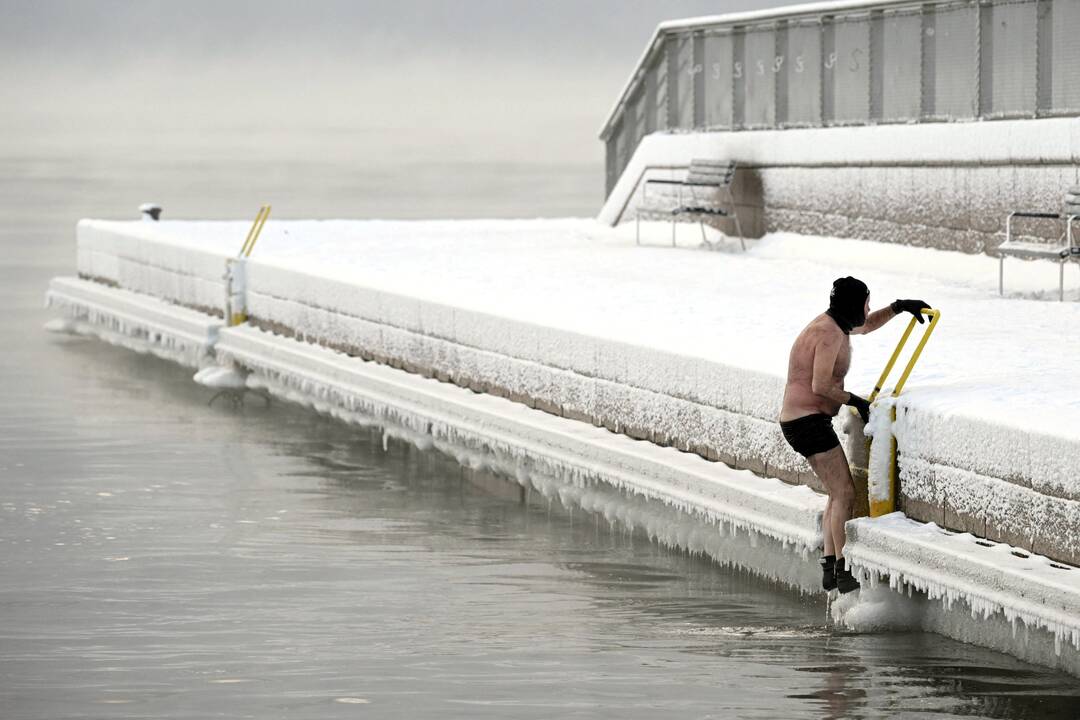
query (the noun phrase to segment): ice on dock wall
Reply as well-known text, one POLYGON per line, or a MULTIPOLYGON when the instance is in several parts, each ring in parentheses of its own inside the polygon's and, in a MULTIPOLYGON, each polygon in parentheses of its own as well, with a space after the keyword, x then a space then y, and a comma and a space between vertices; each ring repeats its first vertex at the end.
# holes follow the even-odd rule
MULTIPOLYGON (((316 347, 301 353, 312 365, 291 356, 279 356, 269 363, 260 362, 232 332, 226 334, 223 356, 255 370, 251 385, 349 421, 382 426, 395 436, 421 446, 438 448, 468 467, 488 469, 525 484, 562 503, 602 513, 608 521, 642 529, 659 542, 693 552, 703 552, 719 562, 739 566, 761 576, 813 591, 819 581, 814 567, 806 561, 808 547, 768 526, 756 525, 750 507, 740 519, 711 512, 697 501, 671 493, 671 485, 680 490, 676 472, 663 473, 666 490, 641 481, 655 474, 644 466, 615 468, 580 463, 583 452, 559 453, 517 430, 508 445, 492 439, 499 429, 485 422, 483 432, 469 431, 464 417, 447 426, 430 420, 430 402, 410 412, 402 401, 372 402, 371 390, 344 382, 342 374, 318 368, 329 360, 327 351, 316 347), (231 343, 237 343, 238 354, 230 353, 231 343)), ((832 609, 835 621, 861 631, 923 629, 1006 652, 1080 675, 1080 612, 1059 609, 1063 602, 1080 603, 1080 585, 1055 594, 1055 573, 1078 572, 1060 568, 1045 558, 1026 558, 1050 583, 1043 596, 1033 592, 1030 573, 1001 578, 990 588, 980 582, 980 564, 1014 550, 1006 545, 976 545, 976 538, 946 533, 961 550, 947 546, 937 555, 904 552, 909 538, 941 532, 937 527, 913 523, 898 515, 885 519, 883 528, 861 524, 851 532, 851 560, 868 585, 861 595, 838 598, 832 609), (884 529, 893 535, 875 543, 866 539, 884 529), (967 573, 957 570, 965 562, 967 573)), ((1025 561, 1008 554, 1017 564, 1025 561)), ((651 452, 671 452, 652 447, 651 452)))
MULTIPOLYGON (((323 274, 274 258, 248 261, 248 311, 260 326, 480 391, 504 396, 552 412, 795 482, 814 482, 809 466, 785 444, 775 421, 783 390, 783 377, 744 360, 729 363, 702 358, 350 283, 329 269, 323 274)), ((1036 429, 981 417, 978 411, 960 413, 927 397, 904 395, 898 404, 895 432, 900 448, 901 498, 912 515, 1005 539, 1072 562, 1080 562, 1074 529, 1080 526, 1076 503, 1080 490, 1080 440, 1040 423, 1036 429), (1038 524, 1049 513, 1053 527, 1038 524)), ((223 302, 224 260, 235 253, 234 244, 197 242, 200 233, 243 237, 247 223, 182 223, 170 230, 148 223, 106 223, 89 220, 79 225, 80 273, 191 307, 223 302)), ((470 224, 416 223, 408 227, 420 233, 450 233, 455 242, 473 243, 470 232, 486 238, 510 231, 494 222, 470 224)), ((297 223, 280 229, 299 250, 316 240, 304 234, 326 232, 319 223, 297 223)), ((331 232, 384 232, 385 223, 338 224, 331 232)), ((575 233, 581 229, 564 221, 551 221, 552 232, 575 233)))
POLYGON ((413 376, 408 381, 422 387, 422 405, 406 393, 395 399, 401 379, 366 380, 381 385, 382 391, 355 392, 356 381, 376 373, 394 371, 322 348, 281 339, 247 327, 224 330, 217 346, 219 361, 236 364, 255 372, 250 381, 323 411, 349 419, 349 413, 450 443, 451 447, 480 450, 527 464, 536 463, 542 474, 564 476, 571 467, 578 477, 599 481, 670 504, 687 513, 705 515, 711 519, 809 549, 819 545, 819 516, 824 500, 806 487, 787 485, 777 480, 755 478, 746 471, 735 471, 693 455, 634 441, 598 428, 537 413, 504 399, 472 394, 453 386, 413 376), (468 422, 462 421, 459 397, 470 397, 485 408, 468 422), (548 429, 543 423, 558 423, 559 431, 548 429))
MULTIPOLYGON (((951 532, 931 523, 918 523, 896 513, 880 518, 862 518, 847 524, 848 544, 844 553, 869 590, 866 601, 883 598, 875 589, 883 584, 901 595, 919 595, 926 606, 913 616, 922 628, 1008 652, 1074 673, 1080 673, 1080 570, 1002 543, 991 542, 967 533, 951 532)), ((836 610, 837 618, 844 622, 850 603, 841 603, 836 610)), ((895 597, 885 596, 886 602, 903 606, 895 597)), ((854 622, 861 620, 857 612, 848 619, 854 622)))
POLYGON ((212 361, 212 350, 220 323, 213 318, 192 310, 172 305, 154 297, 121 289, 106 288, 94 283, 57 277, 50 284, 46 297, 46 305, 62 312, 64 322, 51 328, 56 331, 94 336, 113 344, 144 354, 150 354, 190 367, 199 368, 212 361))
MULTIPOLYGON (((446 452, 468 467, 490 469, 565 504, 601 513, 611 522, 642 529, 657 541, 747 569, 758 575, 812 591, 817 585, 816 569, 808 557, 816 546, 823 498, 806 489, 729 470, 688 454, 633 441, 593 427, 525 409, 519 405, 362 361, 327 349, 244 327, 219 331, 217 320, 147 297, 77 281, 55 281, 52 295, 85 296, 83 304, 108 308, 77 322, 104 322, 95 332, 110 341, 125 344, 138 337, 138 349, 168 346, 178 334, 217 331, 213 344, 218 364, 203 375, 229 377, 231 382, 249 372, 244 386, 269 392, 347 421, 380 426, 386 434, 446 452), (113 316, 141 317, 138 322, 117 322, 113 316)), ((854 526, 850 543, 852 563, 869 580, 864 600, 842 599, 833 606, 837 621, 865 630, 917 627, 1000 650, 1080 675, 1076 610, 1056 611, 1052 581, 1040 604, 1029 582, 999 582, 988 591, 979 568, 980 558, 952 552, 974 576, 919 557, 914 570, 903 550, 922 533, 940 531, 913 523, 911 528, 854 526), (873 589, 874 579, 888 575, 893 590, 873 589), (873 532, 892 531, 894 535, 874 544, 873 532)), ((1044 558, 1028 558, 1042 574, 1067 572, 1044 558)), ((1000 554, 1006 546, 975 546, 977 552, 1000 554)), ((1080 598, 1080 588, 1065 589, 1066 604, 1080 598)))

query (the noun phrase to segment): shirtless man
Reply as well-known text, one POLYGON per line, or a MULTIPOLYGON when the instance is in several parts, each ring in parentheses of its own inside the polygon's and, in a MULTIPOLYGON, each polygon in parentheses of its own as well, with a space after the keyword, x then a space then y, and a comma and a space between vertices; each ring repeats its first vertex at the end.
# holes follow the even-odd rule
POLYGON ((780 420, 782 431, 789 444, 805 457, 829 495, 822 521, 824 541, 823 588, 847 593, 858 588, 859 584, 844 563, 845 523, 851 518, 854 495, 854 485, 846 457, 832 426, 832 419, 843 405, 850 405, 858 411, 864 422, 868 421, 869 405, 867 400, 844 390, 844 379, 849 369, 851 354, 849 335, 869 333, 879 328, 901 312, 910 312, 922 323, 921 309, 930 306, 921 300, 896 300, 891 305, 871 313, 869 307, 869 290, 863 282, 849 276, 834 281, 828 310, 814 319, 798 336, 790 352, 788 374, 780 420))

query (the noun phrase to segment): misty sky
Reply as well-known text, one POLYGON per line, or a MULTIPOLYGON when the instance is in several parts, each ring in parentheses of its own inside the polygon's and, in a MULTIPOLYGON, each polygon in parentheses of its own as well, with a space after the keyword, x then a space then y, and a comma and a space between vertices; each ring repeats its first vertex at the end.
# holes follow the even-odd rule
POLYGON ((419 145, 464 158, 596 163, 603 154, 596 132, 657 23, 661 20, 783 5, 777 1, 627 0, 422 0, 285 2, 280 0, 0 0, 0 128, 70 133, 85 129, 118 132, 131 139, 178 130, 221 129, 286 136, 299 142, 303 133, 356 132, 415 138, 419 145))

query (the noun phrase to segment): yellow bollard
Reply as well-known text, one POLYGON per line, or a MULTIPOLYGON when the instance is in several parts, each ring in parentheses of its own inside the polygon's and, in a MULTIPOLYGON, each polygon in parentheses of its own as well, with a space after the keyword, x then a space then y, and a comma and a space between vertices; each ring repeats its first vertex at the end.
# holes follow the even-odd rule
MULTIPOLYGON (((871 517, 878 517, 895 511, 898 483, 897 444, 895 437, 890 431, 890 465, 888 483, 888 490, 885 497, 869 497, 869 511, 871 517)), ((940 311, 923 307, 921 314, 928 316, 930 320, 922 336, 892 392, 892 398, 899 396, 921 354, 940 319, 940 311)), ((912 317, 868 399, 873 402, 880 392, 910 336, 917 321, 915 317, 912 317)), ((891 410, 891 421, 895 422, 896 418, 895 405, 891 410)))

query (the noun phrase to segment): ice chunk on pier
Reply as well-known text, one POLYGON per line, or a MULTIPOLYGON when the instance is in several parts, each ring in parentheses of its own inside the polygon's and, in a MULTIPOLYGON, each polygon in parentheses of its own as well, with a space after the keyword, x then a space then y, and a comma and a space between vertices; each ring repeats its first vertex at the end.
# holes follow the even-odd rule
POLYGON ((213 365, 205 367, 196 373, 193 378, 195 382, 206 387, 224 390, 238 390, 246 388, 246 375, 236 368, 213 365))

